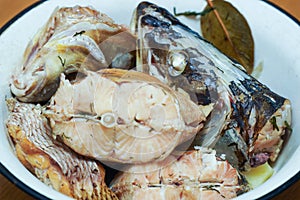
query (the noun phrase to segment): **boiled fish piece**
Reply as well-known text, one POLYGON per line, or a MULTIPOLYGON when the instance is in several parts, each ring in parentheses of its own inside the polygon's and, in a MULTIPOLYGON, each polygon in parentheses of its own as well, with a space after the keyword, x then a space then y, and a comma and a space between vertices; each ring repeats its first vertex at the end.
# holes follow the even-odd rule
POLYGON ((105 175, 104 169, 100 163, 91 159, 83 157, 77 154, 61 142, 53 139, 50 127, 46 118, 41 113, 42 108, 38 105, 22 103, 12 98, 7 100, 7 103, 10 113, 6 124, 8 132, 13 141, 16 153, 18 158, 26 168, 32 172, 37 178, 49 186, 58 191, 73 198, 85 200, 100 199, 106 200, 111 199, 118 199, 114 193, 108 188, 104 181, 105 175))
POLYGON ((95 10, 89 7, 73 6, 75 7, 64 7, 56 9, 42 29, 36 34, 25 50, 22 66, 16 69, 16 72, 12 75, 11 90, 18 100, 25 102, 44 102, 50 99, 55 92, 59 85, 60 74, 63 72, 68 75, 75 74, 79 71, 86 70, 96 71, 102 68, 112 67, 123 68, 128 68, 133 57, 130 53, 135 51, 135 37, 129 32, 125 26, 115 24, 113 20, 106 15, 95 10))
POLYGON ((202 128, 205 117, 201 110, 195 112, 191 112, 198 109, 197 105, 188 98, 174 94, 172 90, 153 77, 140 72, 117 69, 105 69, 97 72, 89 72, 74 82, 71 82, 62 76, 60 85, 55 95, 51 98, 50 103, 43 112, 49 120, 55 136, 60 137, 62 141, 78 153, 87 156, 103 161, 112 161, 118 163, 142 163, 164 159, 173 151, 176 146, 192 138, 202 128))
POLYGON ((199 34, 182 23, 167 10, 149 2, 142 2, 137 7, 132 18, 131 29, 138 37, 137 64, 137 70, 152 75, 171 87, 175 90, 186 94, 206 112, 208 119, 203 130, 195 137, 194 144, 206 147, 215 148, 219 154, 225 154, 230 163, 239 168, 245 170, 262 164, 268 161, 276 161, 285 139, 289 135, 291 123, 291 104, 289 100, 275 93, 246 72, 242 66, 229 58, 208 42, 203 39, 199 34))
POLYGON ((200 148, 199 149, 185 152, 183 155, 176 160, 170 157, 163 161, 157 163, 138 165, 133 166, 118 174, 111 183, 110 187, 121 200, 153 199, 168 200, 193 199, 203 200, 212 199, 230 199, 249 190, 247 183, 242 175, 226 161, 216 157, 214 149, 200 148), (169 162, 168 159, 173 160, 173 162, 169 162))

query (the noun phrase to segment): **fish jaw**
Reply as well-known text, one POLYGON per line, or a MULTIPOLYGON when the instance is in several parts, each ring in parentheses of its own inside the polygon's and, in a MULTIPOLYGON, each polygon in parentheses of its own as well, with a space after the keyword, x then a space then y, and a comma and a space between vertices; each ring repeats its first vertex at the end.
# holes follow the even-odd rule
POLYGON ((292 116, 291 109, 291 104, 289 100, 285 100, 283 104, 280 109, 279 109, 270 117, 268 121, 260 131, 257 137, 254 141, 249 149, 250 159, 251 166, 258 166, 265 163, 270 159, 270 161, 275 162, 278 157, 280 153, 284 143, 291 133, 292 116), (264 158, 260 158, 263 156, 264 158))
MULTIPOLYGON (((42 59, 40 56, 30 64, 31 66, 30 68, 24 67, 21 72, 17 72, 15 76, 13 74, 10 86, 12 92, 20 101, 33 103, 36 102, 42 102, 48 99, 53 95, 57 88, 59 84, 59 76, 63 70, 63 69, 58 58, 56 57, 57 60, 51 58, 47 59, 42 59)), ((47 57, 47 53, 45 56, 47 57)))

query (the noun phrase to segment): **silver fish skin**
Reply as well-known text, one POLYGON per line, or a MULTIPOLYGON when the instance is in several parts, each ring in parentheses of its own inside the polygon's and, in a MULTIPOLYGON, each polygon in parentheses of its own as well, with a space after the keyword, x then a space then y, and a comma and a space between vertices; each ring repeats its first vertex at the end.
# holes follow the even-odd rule
POLYGON ((193 145, 215 148, 218 154, 225 154, 230 163, 243 170, 260 165, 268 161, 275 161, 283 145, 290 132, 291 121, 291 104, 289 100, 275 93, 246 72, 242 66, 222 53, 210 43, 203 39, 199 34, 183 24, 167 10, 149 2, 142 2, 136 7, 131 23, 131 31, 138 36, 137 53, 137 70, 147 73, 157 78, 179 92, 188 94, 192 100, 207 113, 208 119, 204 128, 198 133, 193 145))
POLYGON ((12 75, 11 88, 12 93, 21 101, 34 103, 47 101, 55 92, 59 85, 61 73, 70 74, 75 74, 79 71, 89 70, 96 71, 102 68, 106 68, 113 64, 120 68, 128 66, 128 63, 131 59, 129 52, 135 51, 135 37, 130 34, 126 27, 114 23, 114 21, 106 15, 97 11, 90 7, 73 6, 75 7, 66 7, 58 8, 54 11, 45 25, 40 29, 29 43, 24 53, 22 65, 17 68, 15 73, 12 75), (119 63, 125 63, 121 67, 119 63), (118 57, 115 61, 115 57, 118 57))

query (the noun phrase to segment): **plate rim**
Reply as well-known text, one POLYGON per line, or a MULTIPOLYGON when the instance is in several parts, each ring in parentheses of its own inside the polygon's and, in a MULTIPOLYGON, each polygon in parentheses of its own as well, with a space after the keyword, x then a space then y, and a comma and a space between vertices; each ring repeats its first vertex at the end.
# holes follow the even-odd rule
POLYGON ((47 1, 49 0, 40 0, 30 5, 21 11, 8 21, 1 27, 0 28, 0 36, 1 36, 3 32, 7 29, 15 22, 24 15, 30 11, 34 8, 47 1))
MULTIPOLYGON (((50 199, 33 188, 29 186, 23 182, 17 177, 10 172, 0 161, 0 173, 13 184, 23 191, 24 192, 33 197, 38 199, 45 200, 50 200, 50 199)), ((282 185, 269 192, 258 199, 259 200, 267 200, 272 198, 278 195, 287 189, 291 186, 297 181, 300 180, 300 171, 297 172, 297 173, 288 180, 282 185)), ((0 35, 1 37, 2 33, 6 30, 21 17, 33 9, 37 7, 45 2, 49 1, 47 0, 40 0, 36 2, 27 7, 21 11, 8 21, 1 27, 0 28, 0 35)), ((292 15, 285 10, 274 3, 267 0, 257 0, 263 2, 274 8, 283 14, 286 15, 289 19, 295 23, 300 26, 300 21, 292 15)))
MULTIPOLYGON (((300 171, 298 171, 298 172, 282 185, 278 187, 266 194, 259 198, 258 200, 268 200, 278 195, 290 187, 296 182, 299 180, 300 180, 300 171)), ((274 3, 267 0, 260 0, 263 2, 274 8, 285 15, 295 23, 300 26, 300 21, 288 12, 274 3)))

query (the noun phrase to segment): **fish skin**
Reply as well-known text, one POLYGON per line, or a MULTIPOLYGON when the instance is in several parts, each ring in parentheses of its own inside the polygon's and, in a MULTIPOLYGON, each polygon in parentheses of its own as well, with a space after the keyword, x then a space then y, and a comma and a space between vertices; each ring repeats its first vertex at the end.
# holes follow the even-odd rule
POLYGON ((41 106, 32 104, 18 102, 16 99, 11 98, 6 100, 10 112, 6 124, 10 136, 14 142, 15 151, 19 160, 29 170, 40 180, 47 185, 64 194, 76 199, 100 199, 104 200, 113 199, 118 199, 112 191, 107 186, 104 181, 105 173, 104 169, 100 163, 91 159, 83 157, 77 154, 65 145, 52 137, 51 129, 46 118, 41 113, 41 106))
POLYGON ((288 125, 291 125, 291 104, 289 100, 275 93, 246 72, 242 66, 222 53, 210 43, 203 39, 199 34, 183 24, 167 10, 149 2, 142 2, 136 7, 131 23, 131 31, 138 36, 137 65, 137 70, 150 74, 170 86, 175 90, 185 91, 196 104, 207 110, 208 119, 204 128, 196 137, 193 144, 207 147, 216 148, 218 153, 222 154, 229 150, 232 155, 228 159, 234 166, 244 170, 260 165, 269 160, 274 162, 278 156, 284 141, 284 135, 289 135, 288 125), (177 76, 171 75, 170 70, 175 70, 173 55, 185 56, 185 69, 177 76), (280 122, 276 131, 270 124, 270 120, 274 117, 280 122), (228 148, 234 145, 238 148, 228 148), (227 141, 226 146, 222 141, 227 141))

